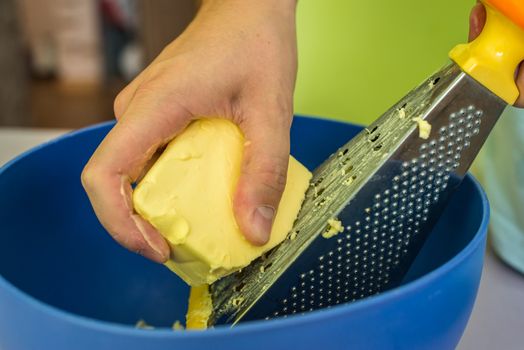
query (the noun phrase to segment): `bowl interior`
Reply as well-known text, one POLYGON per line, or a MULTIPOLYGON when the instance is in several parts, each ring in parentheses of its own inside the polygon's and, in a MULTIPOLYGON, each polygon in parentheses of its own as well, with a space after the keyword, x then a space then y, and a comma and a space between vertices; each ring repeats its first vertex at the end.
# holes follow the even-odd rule
MULTIPOLYGON (((5 166, 0 173, 0 276, 23 292, 43 302, 68 312, 110 322, 133 325, 141 318, 158 327, 170 327, 175 320, 183 321, 187 303, 188 289, 180 279, 165 268, 127 251, 115 243, 100 225, 93 212, 80 183, 81 170, 96 147, 113 124, 106 124, 75 133, 31 151, 5 166)), ((477 232, 484 214, 479 192, 471 179, 467 178, 453 198, 440 221, 417 258, 404 283, 406 283, 439 267, 467 246, 477 232)), ((314 168, 340 146, 360 131, 360 127, 349 124, 310 118, 295 118, 291 134, 293 155, 310 169, 314 168)))

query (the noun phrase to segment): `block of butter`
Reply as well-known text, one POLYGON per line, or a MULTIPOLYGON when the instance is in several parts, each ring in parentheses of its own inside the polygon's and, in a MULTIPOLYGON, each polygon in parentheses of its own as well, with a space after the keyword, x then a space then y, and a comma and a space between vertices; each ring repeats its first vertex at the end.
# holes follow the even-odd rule
POLYGON ((180 276, 188 284, 194 286, 209 284, 226 275, 246 266, 252 261, 284 240, 291 229, 307 190, 312 173, 290 155, 287 184, 277 212, 269 242, 263 246, 258 247, 251 244, 244 238, 235 220, 232 202, 239 176, 245 139, 238 126, 228 120, 216 118, 207 118, 192 122, 182 133, 173 140, 137 186, 133 195, 133 202, 135 210, 155 227, 167 240, 171 248, 171 257, 165 265, 180 276))

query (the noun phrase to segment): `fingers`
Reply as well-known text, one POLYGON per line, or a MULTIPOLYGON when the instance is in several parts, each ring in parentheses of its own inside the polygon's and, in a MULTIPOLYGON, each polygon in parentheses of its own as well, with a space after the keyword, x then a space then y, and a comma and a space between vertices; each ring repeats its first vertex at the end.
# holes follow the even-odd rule
POLYGON ((486 20, 486 11, 484 6, 482 3, 478 2, 473 8, 470 14, 469 38, 470 42, 471 41, 478 37, 482 31, 486 20))
POLYGON ((291 113, 287 114, 279 111, 272 115, 269 111, 265 113, 257 112, 249 116, 241 125, 247 141, 245 146, 240 176, 234 201, 235 216, 240 229, 251 243, 258 245, 264 245, 269 239, 272 225, 286 182, 289 157, 289 133, 291 117, 291 113))
MULTIPOLYGON (((160 93, 152 94, 138 90, 128 107, 124 115, 103 141, 86 166, 82 174, 82 182, 100 221, 116 241, 130 250, 141 254, 157 262, 165 262, 169 257, 169 247, 163 238, 153 227, 134 212, 131 197, 132 191, 131 184, 138 178, 149 161, 159 147, 166 143, 185 127, 187 123, 182 121, 191 119, 186 110, 175 104, 164 102, 168 99, 160 93)), ((162 89, 151 89, 155 91, 162 91, 162 89)))
POLYGON ((122 118, 126 111, 128 106, 130 103, 139 84, 135 79, 130 84, 125 87, 116 97, 113 103, 113 109, 116 120, 118 121, 122 118))
POLYGON ((515 105, 517 107, 523 108, 524 106, 524 65, 522 62, 518 71, 516 82, 520 92, 521 92, 519 97, 515 105))

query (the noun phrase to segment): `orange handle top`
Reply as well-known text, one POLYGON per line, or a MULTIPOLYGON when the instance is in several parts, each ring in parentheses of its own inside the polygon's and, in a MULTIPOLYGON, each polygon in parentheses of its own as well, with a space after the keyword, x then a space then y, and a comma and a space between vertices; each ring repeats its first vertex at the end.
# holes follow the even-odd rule
POLYGON ((486 23, 481 34, 472 43, 457 45, 450 53, 451 59, 460 66, 463 71, 504 100, 509 104, 513 104, 519 97, 519 90, 515 82, 515 72, 520 63, 524 60, 524 0, 482 0, 486 8, 486 23))
POLYGON ((489 4, 497 9, 516 24, 524 29, 524 0, 485 0, 482 2, 489 4))

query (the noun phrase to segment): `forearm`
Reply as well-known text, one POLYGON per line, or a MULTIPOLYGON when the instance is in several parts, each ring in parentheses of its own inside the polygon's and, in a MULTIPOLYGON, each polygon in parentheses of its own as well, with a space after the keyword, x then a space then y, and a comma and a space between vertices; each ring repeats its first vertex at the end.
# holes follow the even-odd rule
POLYGON ((286 15, 295 15, 296 5, 299 0, 198 0, 200 11, 206 11, 216 9, 216 8, 225 6, 229 7, 233 7, 241 11, 260 11, 259 13, 263 15, 269 11, 286 15))

